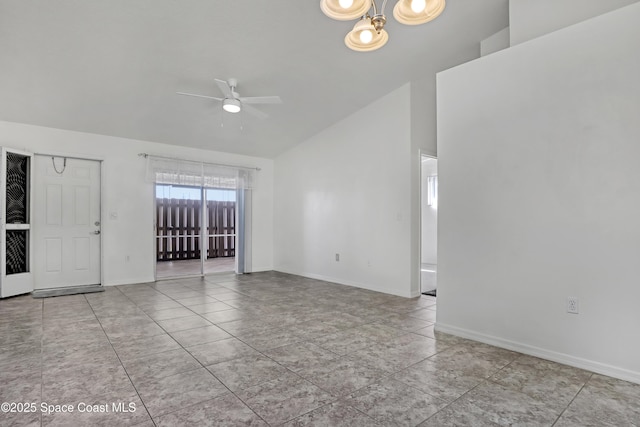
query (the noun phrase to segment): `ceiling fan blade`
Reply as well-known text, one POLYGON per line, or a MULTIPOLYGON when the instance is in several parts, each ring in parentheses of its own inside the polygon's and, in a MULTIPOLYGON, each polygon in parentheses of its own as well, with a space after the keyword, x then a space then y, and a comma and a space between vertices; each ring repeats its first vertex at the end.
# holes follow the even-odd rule
POLYGON ((260 96, 258 97, 239 97, 240 101, 246 104, 280 104, 283 102, 279 96, 260 96))
POLYGON ((250 105, 244 104, 243 103, 242 108, 242 109, 248 113, 257 117, 261 119, 266 119, 269 115, 265 113, 250 105))
POLYGON ((232 91, 229 85, 226 81, 217 79, 214 79, 214 80, 220 89, 223 94, 225 98, 234 98, 232 91))
POLYGON ((177 94, 182 95, 196 97, 210 99, 220 101, 224 100, 221 98, 209 96, 196 94, 186 93, 180 92, 176 92, 177 94))

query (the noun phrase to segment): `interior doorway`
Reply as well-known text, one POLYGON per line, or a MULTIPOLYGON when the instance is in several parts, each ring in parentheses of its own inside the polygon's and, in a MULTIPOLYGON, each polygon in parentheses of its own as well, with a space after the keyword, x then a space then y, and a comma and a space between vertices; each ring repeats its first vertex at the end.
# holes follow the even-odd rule
POLYGON ((155 188, 156 260, 156 279, 164 279, 236 271, 236 239, 237 197, 236 190, 156 184, 155 188))
POLYGON ((436 296, 437 284, 437 232, 438 210, 438 160, 434 157, 423 155, 421 158, 421 276, 421 294, 436 296))

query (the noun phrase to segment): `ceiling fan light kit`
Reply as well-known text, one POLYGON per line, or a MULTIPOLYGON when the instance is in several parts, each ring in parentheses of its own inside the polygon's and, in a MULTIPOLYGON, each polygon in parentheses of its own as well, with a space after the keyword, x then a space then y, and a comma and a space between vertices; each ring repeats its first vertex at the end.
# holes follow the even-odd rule
MULTIPOLYGON (((373 51, 385 45, 388 40, 388 35, 384 28, 386 21, 384 11, 387 0, 383 0, 381 8, 377 7, 375 0, 321 0, 320 7, 324 14, 333 19, 340 20, 349 20, 361 18, 345 38, 345 45, 354 51, 373 51)), ((406 25, 419 25, 434 20, 445 10, 446 0, 399 0, 393 10, 394 18, 399 22, 406 25)))
POLYGON ((239 100, 238 99, 230 98, 225 98, 222 104, 222 108, 226 111, 230 113, 237 113, 241 111, 241 104, 239 100))

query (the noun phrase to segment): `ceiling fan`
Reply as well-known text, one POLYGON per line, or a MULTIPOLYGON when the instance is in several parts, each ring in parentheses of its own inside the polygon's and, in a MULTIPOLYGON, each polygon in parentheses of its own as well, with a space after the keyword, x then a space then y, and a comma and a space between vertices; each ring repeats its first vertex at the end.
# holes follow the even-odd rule
POLYGON ((281 104, 283 100, 278 96, 241 97, 236 90, 237 82, 236 78, 231 78, 227 81, 216 79, 214 80, 224 97, 222 98, 204 95, 180 92, 176 93, 181 95, 197 97, 221 101, 223 110, 232 113, 237 113, 243 110, 259 118, 264 119, 269 115, 249 104, 281 104))

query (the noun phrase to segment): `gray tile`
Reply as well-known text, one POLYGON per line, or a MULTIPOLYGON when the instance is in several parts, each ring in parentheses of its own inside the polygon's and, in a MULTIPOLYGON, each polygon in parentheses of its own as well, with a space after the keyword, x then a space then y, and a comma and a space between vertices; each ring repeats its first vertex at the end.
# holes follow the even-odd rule
POLYGON ((466 413, 473 413, 497 424, 508 426, 512 425, 531 426, 552 425, 561 413, 559 409, 550 407, 545 403, 519 392, 501 386, 491 382, 484 382, 455 402, 456 410, 466 413))
POLYGON ((214 298, 199 293, 199 295, 197 296, 186 298, 175 298, 176 301, 184 306, 188 307, 192 306, 205 305, 211 303, 216 304, 220 302, 214 298))
POLYGON ((217 301, 215 302, 209 302, 204 304, 192 305, 188 306, 189 309, 198 314, 204 314, 230 310, 235 310, 234 308, 222 302, 217 301))
POLYGON ((500 425, 485 417, 485 413, 477 408, 469 405, 460 404, 457 402, 454 403, 438 412, 419 425, 419 427, 459 427, 463 426, 484 427, 499 427, 500 425))
POLYGON ((153 418, 182 409, 195 404, 209 400, 228 393, 226 388, 204 368, 157 379, 149 379, 136 385, 138 391, 147 409, 153 418))
POLYGON ((437 369, 442 370, 454 371, 469 376, 481 378, 487 378, 493 375, 517 358, 518 354, 510 351, 484 345, 468 344, 463 344, 447 348, 443 351, 438 353, 428 360, 436 364, 437 369))
POLYGON ((185 288, 187 290, 171 289, 162 289, 161 292, 173 299, 177 301, 192 298, 198 298, 203 295, 199 292, 198 292, 185 288))
POLYGON ((217 341, 224 339, 231 338, 231 335, 213 324, 209 326, 201 327, 182 331, 172 332, 170 335, 184 347, 189 347, 201 344, 217 341))
POLYGON ((205 313, 201 316, 215 324, 217 324, 234 321, 244 318, 252 317, 254 314, 249 311, 236 309, 234 308, 228 310, 212 312, 213 313, 205 313))
POLYGON ((312 343, 302 342, 265 351, 266 355, 282 365, 295 372, 321 365, 331 360, 335 359, 339 356, 312 343))
POLYGON ((137 323, 130 326, 122 325, 124 326, 112 326, 107 330, 105 327, 105 331, 110 340, 124 338, 135 340, 145 337, 149 337, 157 335, 162 335, 166 333, 156 322, 151 321, 149 322, 137 323))
POLYGON ((193 316, 194 312, 184 307, 180 307, 178 308, 173 308, 165 309, 154 311, 147 310, 146 312, 149 317, 156 321, 179 318, 184 317, 193 316))
POLYGON ((362 359, 365 363, 369 363, 373 366, 379 366, 380 360, 385 361, 387 371, 391 372, 402 369, 419 362, 435 354, 442 349, 437 345, 435 340, 415 334, 410 333, 398 337, 391 340, 376 344, 361 350, 350 353, 351 356, 362 359))
POLYGON ((346 398, 345 403, 351 405, 385 425, 414 426, 425 420, 446 406, 445 402, 425 393, 407 386, 399 382, 387 379, 383 380, 357 391, 346 398))
POLYGON ((180 345, 169 335, 165 333, 146 337, 141 337, 134 339, 127 337, 122 337, 110 340, 116 352, 122 361, 138 358, 147 355, 165 351, 179 349, 180 345))
POLYGON ((324 405, 332 400, 331 396, 309 382, 293 374, 286 374, 275 380, 242 390, 236 393, 238 397, 263 419, 271 425, 283 423, 324 405))
POLYGON ((257 333, 267 331, 273 329, 272 321, 266 319, 253 317, 249 318, 244 317, 237 320, 221 323, 217 323, 218 326, 231 334, 236 335, 242 333, 257 333))
POLYGON ((79 363, 75 366, 59 369, 44 369, 42 375, 43 385, 42 390, 42 399, 46 402, 51 402, 55 400, 61 402, 73 402, 91 398, 98 398, 102 396, 111 394, 115 395, 134 396, 136 392, 123 367, 119 364, 102 365, 96 364, 92 365, 79 363))
POLYGON ((553 407, 560 409, 566 408, 585 384, 592 374, 583 370, 528 356, 522 356, 517 359, 494 375, 491 380, 505 387, 524 393, 553 407))
POLYGON ((260 355, 243 357, 207 366, 207 369, 211 372, 226 386, 232 391, 236 391, 271 381, 288 372, 287 369, 270 359, 260 355))
POLYGON ((337 326, 312 320, 307 322, 299 323, 289 327, 289 329, 305 340, 314 340, 331 334, 335 334, 343 330, 337 326))
POLYGON ((344 355, 377 344, 377 341, 371 337, 360 334, 352 329, 349 329, 323 336, 313 340, 315 344, 327 350, 340 355, 344 355))
POLYGON ((2 347, 0 349, 0 366, 10 365, 14 365, 20 361, 20 360, 28 358, 41 357, 42 350, 40 342, 29 342, 2 347))
POLYGON ((345 427, 359 427, 382 426, 372 418, 359 411, 343 402, 334 402, 312 411, 293 420, 284 425, 290 427, 318 426, 345 427))
POLYGON ((178 349, 147 355, 140 358, 123 361, 124 366, 133 383, 137 384, 142 381, 151 378, 160 378, 194 370, 202 366, 185 350, 180 348, 178 349))
POLYGON ((63 427, 72 426, 103 426, 107 427, 114 426, 132 426, 152 421, 139 397, 135 394, 130 396, 116 395, 104 395, 99 397, 85 398, 73 402, 57 400, 46 402, 53 405, 58 404, 74 404, 74 412, 54 412, 42 415, 42 425, 49 427, 59 426, 63 427))
POLYGON ((118 365, 119 362, 115 352, 109 343, 105 341, 98 344, 85 345, 79 344, 70 344, 66 346, 61 346, 51 347, 43 350, 42 361, 44 371, 65 369, 77 366, 97 366, 118 365))
POLYGON ((289 328, 276 329, 272 329, 256 332, 241 332, 236 334, 237 338, 254 348, 260 351, 271 349, 299 342, 303 340, 303 339, 298 332, 289 328))
POLYGON ((433 325, 433 322, 421 319, 407 315, 398 314, 389 316, 377 322, 380 324, 393 327, 401 330, 409 332, 413 332, 429 326, 433 325))
POLYGON ((577 425, 583 425, 587 426, 595 425, 635 426, 640 425, 640 385, 594 374, 563 414, 558 424, 562 426, 577 425))
POLYGON ((484 378, 466 374, 455 367, 449 367, 442 366, 427 359, 409 367, 394 375, 393 379, 420 390, 445 401, 451 402, 482 382, 484 378))
POLYGON ((187 349, 198 361, 204 365, 210 365, 242 357, 260 355, 257 351, 235 338, 230 338, 222 340, 200 345, 189 347, 187 349))
POLYGON ((407 313, 408 316, 424 320, 430 322, 435 323, 436 321, 436 311, 427 308, 423 309, 417 310, 407 313))
POLYGON ((131 316, 141 316, 146 313, 139 307, 132 303, 129 305, 119 305, 112 307, 100 307, 94 308, 94 312, 98 319, 103 320, 106 318, 117 318, 131 316))
POLYGON ((196 315, 193 315, 188 317, 182 317, 173 319, 163 320, 157 322, 160 326, 168 332, 173 332, 197 328, 211 325, 211 323, 201 317, 196 315))
POLYGON ((22 427, 41 427, 41 413, 38 411, 34 412, 16 412, 2 413, 0 420, 3 426, 22 427))
POLYGON ((183 308, 183 306, 171 299, 159 301, 142 301, 137 304, 141 309, 147 313, 160 310, 170 309, 183 308))
POLYGON ((323 364, 301 369, 298 374, 307 379, 314 384, 336 397, 346 395, 354 391, 371 384, 387 373, 380 369, 366 365, 360 360, 344 357, 343 358, 332 360, 323 364))
POLYGON ((413 298, 406 298, 398 297, 397 299, 381 304, 379 307, 389 311, 400 313, 407 313, 426 308, 435 304, 435 301, 425 298, 421 297, 413 298))
POLYGON ((640 386, 571 368, 435 331, 435 298, 405 298, 274 272, 238 276, 234 274, 109 288, 105 293, 36 300, 26 296, 0 301, 0 401, 30 399, 64 403, 130 401, 138 407, 135 413, 58 414, 45 417, 36 414, 4 415, 0 424, 23 425, 179 425, 265 425, 286 422, 290 425, 394 425, 453 426, 539 425, 572 426, 635 426, 640 418, 640 386), (171 331, 169 335, 156 321, 171 331), (137 389, 147 407, 136 395, 137 389))
POLYGON ((162 427, 187 426, 185 425, 199 426, 234 427, 239 425, 246 426, 269 426, 241 401, 233 395, 230 394, 200 403, 178 411, 156 418, 156 426, 162 427))
POLYGON ((351 329, 350 330, 364 337, 370 338, 377 342, 382 342, 390 340, 403 335, 407 335, 407 332, 398 328, 393 327, 379 323, 370 324, 364 325, 351 329))
POLYGON ((41 400, 42 382, 42 374, 39 366, 31 370, 21 370, 19 374, 9 370, 3 369, 0 373, 0 402, 38 402, 41 400))

